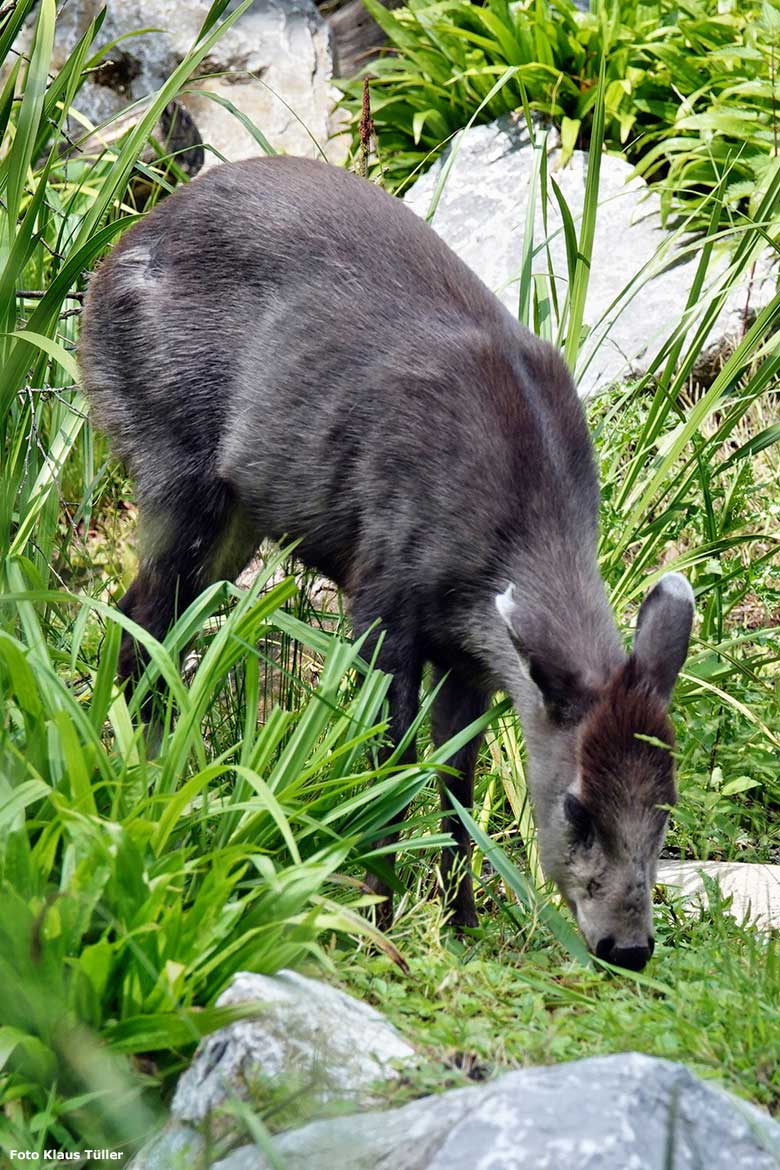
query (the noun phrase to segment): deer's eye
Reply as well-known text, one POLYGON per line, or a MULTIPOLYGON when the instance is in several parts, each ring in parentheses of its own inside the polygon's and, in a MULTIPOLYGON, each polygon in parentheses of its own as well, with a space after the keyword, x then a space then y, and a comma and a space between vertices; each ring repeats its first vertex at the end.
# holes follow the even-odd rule
POLYGON ((589 849, 593 843, 595 832, 593 819, 588 809, 578 798, 571 793, 566 793, 564 800, 564 813, 571 828, 574 842, 585 849, 589 849))
POLYGON ((602 885, 599 881, 593 879, 588 882, 586 890, 588 897, 593 898, 600 892, 602 885))

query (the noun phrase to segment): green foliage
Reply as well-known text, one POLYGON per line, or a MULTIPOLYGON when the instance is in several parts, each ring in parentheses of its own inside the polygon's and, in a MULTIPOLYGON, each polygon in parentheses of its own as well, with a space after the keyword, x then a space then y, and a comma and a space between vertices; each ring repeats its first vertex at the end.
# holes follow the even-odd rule
MULTIPOLYGON (((758 206, 779 150, 778 69, 780 11, 774 1, 744 3, 715 0, 593 0, 590 12, 580 13, 571 0, 486 0, 414 0, 390 13, 376 0, 363 2, 387 34, 392 50, 363 70, 371 78, 372 106, 382 173, 394 189, 434 158, 450 138, 467 124, 498 76, 511 66, 515 72, 509 84, 481 108, 477 121, 487 122, 524 106, 550 119, 560 128, 564 160, 575 146, 589 143, 601 61, 606 76, 604 141, 609 149, 624 151, 644 175, 662 183, 664 209, 702 210, 708 196, 727 175, 725 198, 730 208, 758 206)), ((359 79, 342 83, 356 144, 363 82, 359 79)))
POLYGON ((338 970, 349 991, 375 1004, 426 1053, 428 1061, 392 1093, 392 1101, 486 1079, 508 1068, 570 1060, 620 1051, 638 1051, 689 1064, 697 1073, 780 1113, 780 943, 732 920, 718 890, 710 885, 706 907, 688 918, 673 899, 656 906, 657 945, 652 968, 641 975, 628 973, 620 978, 570 963, 550 946, 536 947, 533 937, 521 936, 501 919, 487 922, 479 937, 459 943, 446 934, 428 907, 409 914, 398 930, 410 968, 409 976, 395 969, 382 957, 342 955, 338 970))
MULTIPOLYGON (((423 769, 389 781, 365 761, 365 746, 383 733, 382 706, 388 678, 373 672, 356 692, 352 680, 361 646, 331 638, 316 691, 292 714, 276 708, 260 726, 254 718, 225 751, 207 740, 198 710, 219 705, 239 656, 286 619, 278 609, 292 587, 289 578, 259 594, 276 566, 272 563, 250 592, 240 599, 208 644, 189 687, 169 698, 159 753, 151 759, 123 697, 111 694, 117 627, 110 627, 99 667, 77 662, 91 677, 89 699, 79 697, 57 671, 28 595, 6 594, 3 608, 27 606, 24 641, 0 632, 0 887, 5 908, 0 930, 0 1014, 4 1051, 0 1093, 8 1102, 23 1092, 29 1108, 52 1111, 60 1141, 71 1129, 96 1141, 95 1118, 119 1140, 140 1137, 124 1123, 124 1104, 103 1100, 84 1065, 82 1034, 101 1036, 110 1052, 153 1058, 159 1078, 169 1075, 202 1034, 225 1022, 230 1013, 204 1007, 211 1004, 237 969, 272 971, 300 960, 324 929, 372 934, 370 924, 354 914, 361 892, 329 900, 322 891, 351 852, 369 851, 386 822, 429 778, 423 769), (88 1092, 88 1107, 72 1106, 72 1099, 88 1092), (57 1109, 48 1096, 57 1087, 57 1109)), ((167 677, 176 671, 170 651, 155 646, 157 665, 167 677)), ((170 644, 187 635, 193 614, 184 614, 170 644)))

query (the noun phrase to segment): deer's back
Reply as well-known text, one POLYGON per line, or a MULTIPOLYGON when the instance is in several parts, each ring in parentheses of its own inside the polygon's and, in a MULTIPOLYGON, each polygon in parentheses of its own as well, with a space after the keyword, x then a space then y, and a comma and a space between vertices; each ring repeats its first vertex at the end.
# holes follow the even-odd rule
POLYGON ((232 485, 262 535, 300 537, 305 558, 348 587, 370 574, 403 576, 407 587, 443 591, 471 587, 520 543, 593 538, 598 490, 582 408, 560 355, 522 328, 436 234, 395 198, 345 172, 301 159, 275 158, 221 166, 168 199, 126 235, 92 281, 80 357, 95 416, 135 472, 141 497, 164 500, 176 476, 220 476, 232 485))

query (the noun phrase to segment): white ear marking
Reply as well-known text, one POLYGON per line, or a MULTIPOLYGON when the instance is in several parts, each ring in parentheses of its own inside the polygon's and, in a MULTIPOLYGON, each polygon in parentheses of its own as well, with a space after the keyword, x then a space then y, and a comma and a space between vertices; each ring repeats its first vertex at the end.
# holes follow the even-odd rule
POLYGON ((666 574, 659 580, 658 585, 666 594, 680 601, 687 601, 695 609, 695 595, 689 582, 684 575, 675 571, 666 574))
POLYGON ((510 583, 505 591, 496 595, 494 600, 497 611, 507 626, 512 629, 512 616, 515 608, 514 595, 515 587, 513 583, 510 583))

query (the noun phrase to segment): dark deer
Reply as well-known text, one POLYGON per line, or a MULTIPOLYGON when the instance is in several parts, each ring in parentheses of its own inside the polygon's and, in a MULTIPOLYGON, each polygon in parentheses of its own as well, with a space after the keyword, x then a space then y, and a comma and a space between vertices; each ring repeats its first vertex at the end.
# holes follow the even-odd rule
MULTIPOLYGON (((164 201, 127 234, 95 276, 87 298, 80 359, 95 418, 135 476, 143 526, 143 558, 122 608, 159 639, 207 582, 239 572, 264 537, 297 539, 300 558, 332 578, 348 595, 356 635, 383 621, 379 665, 392 675, 389 700, 392 739, 398 744, 417 714, 423 664, 431 661, 438 690, 431 721, 437 745, 480 716, 498 687, 510 693, 522 718, 543 864, 566 898, 592 951, 618 964, 641 970, 652 952, 651 890, 670 803, 675 799, 668 703, 687 650, 693 614, 693 594, 683 577, 670 573, 652 588, 640 610, 633 652, 625 654, 596 562, 598 482, 583 408, 561 355, 521 326, 439 237, 398 200, 345 171, 301 159, 278 157, 220 166, 164 201)), ((441 861, 444 891, 456 925, 475 923, 468 839, 443 790, 444 825, 454 840, 441 861)), ((478 742, 475 738, 450 761, 460 774, 446 784, 461 804, 470 805, 478 742)), ((139 668, 137 647, 126 637, 121 653, 120 674, 131 678, 139 668)))

